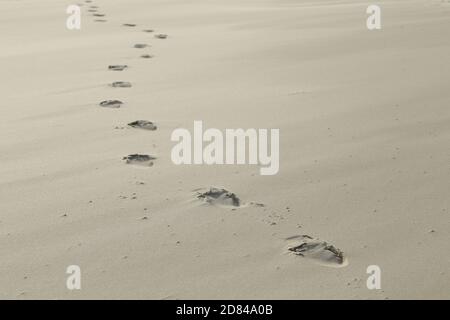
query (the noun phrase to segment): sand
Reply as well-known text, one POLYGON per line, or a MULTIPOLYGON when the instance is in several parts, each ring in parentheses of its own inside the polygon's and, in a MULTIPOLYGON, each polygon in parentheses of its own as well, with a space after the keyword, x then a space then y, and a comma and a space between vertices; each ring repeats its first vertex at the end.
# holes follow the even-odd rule
POLYGON ((450 2, 427 0, 377 1, 382 8, 382 30, 370 31, 365 26, 369 1, 217 0, 200 1, 98 0, 82 5, 82 30, 66 30, 66 7, 73 3, 54 0, 2 0, 2 51, 0 167, 0 299, 14 299, 449 299, 450 269, 450 194, 450 89, 450 2), (261 176, 257 165, 174 165, 170 159, 172 131, 181 127, 190 129, 196 119, 213 128, 280 128, 280 172, 274 176, 261 176), (294 254, 289 248, 304 235, 324 241, 343 252, 347 264, 338 266, 320 263, 323 251, 312 259, 294 254), (224 188, 238 196, 243 206, 210 204, 198 198, 198 189, 224 188), (66 289, 66 269, 70 265, 81 266, 81 290, 66 289), (372 264, 381 267, 381 290, 368 290, 366 268, 372 264), (128 164, 122 158, 135 154, 150 155, 152 166, 128 164), (155 123, 157 130, 140 130, 126 125, 139 119, 155 123), (123 101, 119 108, 99 107, 100 102, 110 100, 123 101), (128 65, 123 71, 107 70, 109 65, 128 65), (129 82, 132 87, 111 87, 113 82, 129 82), (99 8, 88 13, 89 4, 99 8))

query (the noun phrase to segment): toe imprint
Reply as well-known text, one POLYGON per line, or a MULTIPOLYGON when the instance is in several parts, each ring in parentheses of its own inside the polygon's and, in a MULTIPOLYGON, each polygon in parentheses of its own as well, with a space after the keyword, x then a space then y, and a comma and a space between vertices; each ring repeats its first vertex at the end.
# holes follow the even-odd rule
POLYGON ((129 67, 126 65, 109 65, 108 68, 109 70, 116 71, 122 71, 127 68, 129 67))
POLYGON ((127 125, 135 128, 139 128, 153 131, 157 129, 157 126, 153 123, 149 121, 145 120, 139 120, 129 123, 127 125))
POLYGON ((287 238, 287 240, 297 239, 296 242, 291 244, 287 249, 294 254, 305 258, 310 259, 322 265, 336 267, 342 267, 347 265, 347 261, 345 257, 343 252, 339 249, 331 245, 324 241, 319 240, 306 235, 300 236, 295 236, 287 238))
POLYGON ((151 161, 156 159, 156 158, 152 156, 143 154, 132 154, 122 158, 124 159, 127 164, 132 164, 144 166, 151 166, 153 165, 153 161, 151 161))
POLYGON ((202 193, 197 193, 197 198, 204 201, 209 204, 216 205, 225 206, 240 207, 241 203, 240 199, 233 193, 230 192, 225 189, 211 187, 210 190, 202 193))
POLYGON ((100 105, 102 107, 116 108, 120 108, 123 103, 122 101, 118 100, 107 100, 100 102, 99 106, 100 105))

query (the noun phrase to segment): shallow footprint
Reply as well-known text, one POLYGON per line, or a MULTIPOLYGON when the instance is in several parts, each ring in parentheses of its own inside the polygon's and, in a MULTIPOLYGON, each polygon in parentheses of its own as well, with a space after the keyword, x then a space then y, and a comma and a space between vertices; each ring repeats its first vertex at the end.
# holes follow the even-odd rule
POLYGON ((94 13, 93 16, 98 17, 103 17, 106 15, 104 14, 94 13))
POLYGON ((101 19, 95 19, 94 22, 107 22, 107 20, 101 19))
POLYGON ((156 37, 154 38, 162 39, 166 39, 168 36, 165 34, 158 34, 154 36, 156 37))
POLYGON ((121 81, 117 81, 115 82, 114 82, 110 85, 113 87, 129 88, 132 87, 131 83, 129 82, 121 81))
POLYGON ((208 204, 229 207, 241 207, 241 201, 235 194, 230 192, 225 189, 221 188, 211 187, 208 191, 204 192, 197 192, 196 198, 208 204))
POLYGON ((102 107, 116 108, 120 108, 123 103, 122 101, 118 100, 107 100, 100 102, 99 106, 100 105, 102 107))
POLYGON ((122 71, 127 68, 129 67, 126 65, 109 65, 108 68, 109 70, 116 71, 122 71))
POLYGON ((157 158, 149 155, 139 154, 132 154, 122 158, 124 159, 127 164, 130 164, 142 166, 153 166, 153 160, 155 160, 157 158))
POLYGON ((157 129, 157 126, 152 122, 145 120, 137 120, 127 124, 130 126, 134 128, 138 128, 142 129, 149 130, 153 131, 157 129))
POLYGON ((348 262, 341 250, 331 245, 324 241, 318 240, 320 239, 315 239, 307 235, 300 235, 287 238, 286 240, 294 240, 288 247, 288 251, 294 254, 311 260, 321 265, 332 267, 342 267, 347 266, 348 262))
POLYGON ((144 29, 143 32, 151 33, 155 31, 152 29, 144 29))
POLYGON ((141 55, 141 58, 150 59, 148 58, 152 58, 155 56, 148 54, 143 54, 145 55, 141 55))
POLYGON ((124 23, 123 26, 130 27, 136 27, 136 24, 126 23, 124 23))
POLYGON ((135 43, 134 48, 139 48, 140 49, 148 47, 148 45, 146 44, 136 44, 135 43))

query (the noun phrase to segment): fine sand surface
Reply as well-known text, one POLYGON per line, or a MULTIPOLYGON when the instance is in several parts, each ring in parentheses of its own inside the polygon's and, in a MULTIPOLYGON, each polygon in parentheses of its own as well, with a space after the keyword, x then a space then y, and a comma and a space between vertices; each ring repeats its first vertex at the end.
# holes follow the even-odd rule
POLYGON ((450 89, 450 2, 435 0, 376 1, 382 7, 382 30, 369 32, 366 27, 368 1, 342 0, 95 0, 82 6, 82 30, 66 30, 66 7, 76 1, 43 0, 0 0, 1 19, 0 198, 0 299, 64 298, 211 299, 344 299, 450 298, 450 89), (172 163, 170 134, 179 126, 192 130, 193 120, 202 120, 207 128, 280 128, 280 173, 261 177, 258 166, 177 166, 172 163), (234 192, 244 205, 238 209, 232 202, 210 203, 200 193, 214 186, 234 192), (310 247, 320 250, 324 240, 344 254, 345 262, 334 257, 325 263, 324 252, 301 255, 303 248, 294 249, 304 238, 310 247), (66 267, 78 264, 82 273, 82 290, 66 289, 66 267), (381 267, 381 290, 366 289, 366 269, 370 264, 381 267), (137 120, 148 120, 158 127, 137 128, 126 125, 137 120), (107 70, 110 65, 128 65, 123 71, 107 70), (150 155, 144 159, 137 157, 122 158, 133 154, 150 155), (100 102, 110 100, 118 100, 102 108, 100 102), (90 5, 99 9, 88 11, 90 5))

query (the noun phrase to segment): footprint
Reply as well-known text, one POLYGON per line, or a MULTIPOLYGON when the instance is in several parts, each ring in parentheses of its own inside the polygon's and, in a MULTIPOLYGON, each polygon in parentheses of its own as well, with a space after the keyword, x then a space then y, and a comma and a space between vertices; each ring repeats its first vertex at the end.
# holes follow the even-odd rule
POLYGON ((166 39, 168 36, 165 34, 158 34, 154 36, 156 37, 154 38, 162 39, 166 39))
POLYGON ((157 126, 153 123, 149 121, 145 120, 138 120, 127 124, 130 126, 134 128, 138 128, 147 130, 151 130, 153 131, 157 129, 157 126))
POLYGON ((99 106, 100 105, 102 107, 116 108, 120 108, 123 103, 122 101, 118 100, 107 100, 100 102, 99 106))
POLYGON ((109 65, 108 68, 109 70, 116 71, 122 71, 127 68, 129 67, 126 65, 109 65))
POLYGON ((101 19, 95 19, 94 22, 107 22, 107 20, 101 19))
POLYGON ((131 83, 129 82, 119 81, 115 81, 117 82, 114 82, 110 85, 113 87, 129 88, 132 87, 131 83))
POLYGON ((148 47, 148 45, 146 44, 136 44, 135 43, 134 48, 139 48, 140 49, 148 47))
POLYGON ((130 164, 142 166, 153 166, 153 161, 151 161, 156 159, 156 158, 152 156, 148 155, 138 154, 132 154, 122 158, 125 160, 127 164, 130 164))
POLYGON ((313 261, 319 264, 324 266, 335 267, 343 267, 349 264, 341 250, 331 245, 324 241, 318 240, 320 239, 315 239, 307 235, 300 235, 287 238, 284 240, 296 240, 288 245, 288 251, 295 255, 300 256, 313 261))
POLYGON ((136 24, 124 23, 123 26, 130 27, 136 27, 136 24))
POLYGON ((104 14, 94 13, 93 16, 98 17, 103 17, 106 15, 104 14))
POLYGON ((152 58, 155 56, 148 54, 143 54, 145 55, 141 55, 141 58, 150 59, 148 58, 152 58))
POLYGON ((88 12, 92 13, 96 13, 97 11, 97 9, 88 9, 88 12))
POLYGON ((240 199, 233 193, 230 192, 225 189, 211 187, 208 191, 204 192, 197 192, 196 198, 201 200, 209 204, 214 205, 230 207, 240 207, 241 203, 240 199))
POLYGON ((143 32, 151 33, 155 31, 152 29, 144 29, 143 32))

